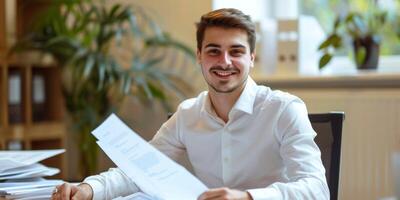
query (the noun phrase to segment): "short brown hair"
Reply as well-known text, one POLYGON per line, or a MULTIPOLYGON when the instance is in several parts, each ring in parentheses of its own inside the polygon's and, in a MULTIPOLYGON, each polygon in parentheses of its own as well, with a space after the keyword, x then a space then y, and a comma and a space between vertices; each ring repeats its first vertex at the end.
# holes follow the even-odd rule
POLYGON ((237 9, 229 8, 225 8, 221 9, 215 10, 205 14, 201 17, 200 22, 196 23, 197 30, 196 35, 197 43, 197 47, 200 52, 202 44, 204 38, 204 34, 207 27, 235 28, 240 29, 246 31, 248 37, 248 41, 250 48, 250 52, 253 53, 255 49, 256 34, 255 33, 255 26, 251 19, 249 15, 245 15, 244 13, 237 9))

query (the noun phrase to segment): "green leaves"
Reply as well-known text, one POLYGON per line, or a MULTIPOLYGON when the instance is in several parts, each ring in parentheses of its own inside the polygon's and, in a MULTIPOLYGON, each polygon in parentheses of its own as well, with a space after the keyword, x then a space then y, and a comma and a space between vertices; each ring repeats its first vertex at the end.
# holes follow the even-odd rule
MULTIPOLYGON (((69 112, 77 121, 76 125, 82 134, 87 134, 95 125, 113 109, 112 100, 118 101, 127 95, 133 95, 144 101, 160 100, 164 106, 171 94, 182 97, 183 91, 179 86, 185 84, 178 75, 165 71, 161 67, 172 57, 170 52, 182 52, 184 61, 188 59, 195 60, 195 54, 190 48, 178 41, 173 39, 160 28, 155 21, 148 16, 141 8, 127 6, 122 4, 104 5, 105 1, 100 3, 87 0, 56 0, 50 8, 37 22, 34 31, 16 44, 14 50, 37 50, 52 54, 61 66, 63 73, 63 91, 67 108, 69 112), (129 45, 121 44, 129 41, 129 45), (130 66, 123 65, 131 62, 130 66), (133 59, 127 61, 127 57, 133 59), (118 55, 123 52, 123 56, 118 55)), ((90 158, 94 148, 89 137, 83 137, 82 147, 90 158)), ((94 160, 90 160, 90 166, 94 166, 94 160)), ((174 60, 174 65, 180 61, 174 60)))
POLYGON ((321 44, 318 49, 319 50, 324 52, 322 57, 320 58, 319 63, 319 69, 321 69, 327 65, 330 61, 332 58, 332 54, 333 54, 335 49, 338 48, 340 48, 342 45, 342 39, 338 34, 334 33, 333 33, 322 43, 321 44))
MULTIPOLYGON (((322 52, 322 55, 319 61, 319 68, 321 69, 328 64, 337 51, 341 49, 346 45, 351 49, 355 48, 354 45, 354 41, 363 41, 369 40, 370 37, 375 44, 380 44, 382 39, 381 34, 383 29, 387 23, 387 12, 376 9, 371 9, 371 12, 367 13, 350 12, 345 15, 341 17, 337 17, 333 25, 332 33, 320 44, 318 50, 322 52)), ((363 59, 365 59, 367 53, 365 49, 359 51, 355 51, 357 55, 354 55, 355 61, 357 64, 361 63, 363 59)), ((364 43, 358 45, 364 45, 365 41, 364 43)))
POLYGON ((359 66, 361 66, 364 61, 366 57, 367 51, 365 47, 360 46, 360 48, 359 46, 355 52, 356 55, 355 56, 356 65, 359 66))
MULTIPOLYGON (((167 34, 139 7, 132 7, 121 4, 105 5, 87 0, 58 0, 52 2, 50 9, 42 15, 36 24, 33 32, 26 36, 14 46, 14 50, 37 50, 52 54, 61 66, 63 73, 63 91, 68 111, 73 115, 77 116, 79 129, 88 129, 87 126, 92 127, 112 109, 111 100, 117 101, 127 95, 133 95, 144 101, 160 100, 164 105, 170 93, 182 97, 183 92, 178 85, 184 85, 177 74, 173 74, 160 68, 172 57, 170 52, 180 52, 184 59, 195 60, 195 54, 190 48, 178 41, 173 39, 167 34), (121 45, 122 42, 130 42, 130 45, 121 45), (129 55, 119 56, 120 51, 129 55), (130 66, 122 65, 131 62, 130 66), (127 61, 127 57, 133 59, 127 61)), ((94 148, 84 142, 84 149, 94 148)), ((180 60, 174 60, 174 66, 180 60)))
POLYGON ((330 54, 324 54, 321 58, 319 62, 319 69, 321 69, 326 65, 327 65, 332 58, 332 55, 330 54))

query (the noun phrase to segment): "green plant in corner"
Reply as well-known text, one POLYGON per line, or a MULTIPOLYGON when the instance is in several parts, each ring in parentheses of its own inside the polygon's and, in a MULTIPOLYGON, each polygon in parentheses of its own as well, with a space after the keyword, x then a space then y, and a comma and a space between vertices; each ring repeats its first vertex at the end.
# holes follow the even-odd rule
POLYGON ((334 23, 333 30, 328 36, 326 40, 321 43, 318 50, 324 52, 319 62, 319 67, 320 69, 327 65, 338 50, 347 46, 353 50, 355 62, 358 69, 374 69, 378 66, 379 52, 379 47, 382 40, 382 30, 388 26, 387 19, 387 13, 384 11, 374 9, 370 12, 364 14, 356 12, 350 12, 343 17, 337 17, 334 23))
POLYGON ((195 54, 186 45, 174 40, 161 30, 157 24, 145 14, 142 8, 118 4, 108 5, 104 2, 90 1, 61 0, 53 1, 48 11, 40 19, 33 32, 17 43, 14 50, 18 51, 25 50, 38 50, 45 53, 50 53, 57 61, 62 68, 63 84, 63 92, 66 102, 66 107, 74 127, 74 132, 78 132, 83 168, 83 175, 86 176, 96 172, 97 156, 98 149, 94 139, 89 132, 114 109, 113 101, 120 100, 128 95, 132 95, 142 100, 160 100, 165 106, 169 92, 180 96, 184 95, 182 80, 179 75, 171 72, 171 66, 164 66, 171 63, 171 52, 183 59, 194 62, 195 54))

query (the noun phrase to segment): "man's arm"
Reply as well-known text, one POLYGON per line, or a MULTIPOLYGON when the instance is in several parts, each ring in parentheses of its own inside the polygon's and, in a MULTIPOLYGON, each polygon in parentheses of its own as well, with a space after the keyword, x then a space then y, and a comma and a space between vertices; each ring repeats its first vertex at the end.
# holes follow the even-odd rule
POLYGON ((105 172, 101 173, 98 175, 91 176, 86 178, 83 182, 91 186, 93 193, 93 200, 107 199, 111 199, 115 198, 119 196, 125 196, 139 191, 139 189, 133 181, 128 177, 118 168, 112 168, 105 172))
POLYGON ((83 182, 77 186, 73 184, 67 183, 57 186, 55 192, 52 196, 52 200, 64 200, 69 199, 90 200, 111 199, 115 198, 119 196, 125 196, 139 191, 138 187, 118 168, 111 168, 111 169, 98 175, 91 176, 86 178, 83 182))
POLYGON ((285 183, 281 182, 273 183, 265 188, 261 188, 248 190, 254 200, 261 199, 303 199, 312 200, 310 199, 320 200, 329 199, 329 190, 327 186, 325 175, 325 170, 322 164, 320 150, 313 140, 316 135, 310 123, 305 105, 300 99, 295 99, 289 103, 284 107, 281 115, 278 121, 276 132, 278 140, 280 140, 280 154, 286 169, 286 174, 289 180, 285 183))
POLYGON ((198 200, 253 200, 253 199, 249 193, 244 191, 242 191, 226 188, 214 188, 216 189, 211 189, 203 193, 203 194, 199 196, 198 200))
POLYGON ((182 162, 186 153, 186 149, 182 141, 180 135, 178 128, 178 123, 177 119, 179 114, 179 106, 177 112, 174 113, 169 120, 164 123, 153 138, 149 143, 171 159, 182 165, 182 162))

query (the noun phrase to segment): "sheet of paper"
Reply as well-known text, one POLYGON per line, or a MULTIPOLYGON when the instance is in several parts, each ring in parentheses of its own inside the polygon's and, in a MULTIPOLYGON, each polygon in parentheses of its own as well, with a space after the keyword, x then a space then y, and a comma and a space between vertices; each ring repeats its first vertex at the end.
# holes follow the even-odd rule
POLYGON ((53 191, 55 187, 45 187, 41 188, 36 188, 28 189, 13 191, 6 195, 5 197, 8 199, 16 199, 27 198, 31 198, 39 196, 45 196, 49 198, 50 198, 53 191))
POLYGON ((41 161, 48 158, 62 153, 66 151, 63 149, 57 149, 55 150, 42 150, 20 151, 0 151, 0 172, 10 169, 24 166, 33 164, 41 161))
POLYGON ((39 170, 43 169, 44 165, 38 163, 34 163, 36 164, 28 165, 11 169, 5 170, 1 172, 0 173, 0 177, 5 176, 17 174, 24 173, 32 171, 39 170))
POLYGON ((142 191, 155 199, 194 200, 208 188, 183 167, 176 163, 153 147, 140 137, 113 114, 109 117, 97 128, 92 132, 98 140, 98 144, 103 150, 124 173, 133 180, 142 191))
POLYGON ((152 198, 152 197, 148 195, 141 192, 139 192, 123 197, 119 197, 112 199, 115 200, 155 200, 153 199, 152 198))
POLYGON ((51 196, 53 195, 49 194, 45 194, 43 195, 29 196, 22 198, 17 199, 19 200, 46 200, 51 199, 51 196))
POLYGON ((0 191, 4 191, 5 192, 10 191, 8 192, 19 190, 34 188, 39 188, 55 186, 60 185, 65 182, 61 180, 42 180, 44 181, 32 182, 8 182, 0 183, 0 191))
POLYGON ((0 172, 0 180, 17 179, 26 178, 30 178, 47 176, 51 176, 57 174, 60 170, 55 168, 47 167, 41 164, 37 163, 34 164, 7 170, 0 172))
MULTIPOLYGON (((61 180, 41 180, 43 181, 35 182, 28 182, 6 183, 0 183, 0 196, 4 197, 8 199, 20 199, 18 200, 25 199, 50 199, 50 198, 55 187, 56 186, 61 184, 64 182, 61 180)), ((77 185, 79 183, 73 183, 77 185)))
POLYGON ((38 169, 18 174, 9 175, 3 176, 0 177, 0 180, 4 180, 19 179, 33 178, 40 177, 51 176, 56 174, 60 172, 60 170, 56 168, 47 167, 43 167, 45 168, 38 169))

